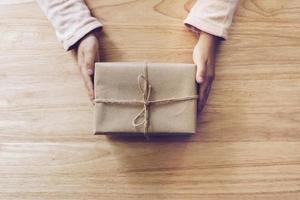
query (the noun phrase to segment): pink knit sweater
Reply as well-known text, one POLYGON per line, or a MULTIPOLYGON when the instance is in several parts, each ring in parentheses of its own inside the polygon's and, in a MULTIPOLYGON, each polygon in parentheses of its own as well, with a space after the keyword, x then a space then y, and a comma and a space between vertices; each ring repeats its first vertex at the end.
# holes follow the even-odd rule
MULTIPOLYGON (((91 31, 102 26, 102 24, 95 18, 91 14, 88 8, 83 0, 36 0, 55 29, 57 37, 63 45, 64 49, 69 50, 74 44, 91 31)), ((231 24, 235 9, 239 0, 197 0, 186 19, 184 20, 184 24, 189 28, 193 27, 193 30, 204 31, 216 36, 226 39, 228 34, 228 30, 231 24)))

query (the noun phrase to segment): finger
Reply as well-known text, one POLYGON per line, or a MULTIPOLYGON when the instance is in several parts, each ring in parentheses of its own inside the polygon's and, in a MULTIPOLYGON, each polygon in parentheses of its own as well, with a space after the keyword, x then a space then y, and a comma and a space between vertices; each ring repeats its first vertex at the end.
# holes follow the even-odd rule
POLYGON ((88 92, 88 95, 91 100, 94 99, 93 85, 92 85, 90 76, 88 74, 87 69, 84 63, 85 63, 84 56, 84 52, 81 50, 79 50, 78 53, 78 63, 81 75, 84 82, 86 88, 88 92))
POLYGON ((202 83, 204 80, 205 75, 206 71, 206 60, 208 59, 203 59, 203 57, 201 55, 201 50, 200 39, 194 48, 193 55, 193 60, 197 67, 196 70, 196 82, 198 83, 202 83))
POLYGON ((91 77, 88 72, 86 66, 82 65, 84 66, 81 66, 81 74, 84 81, 85 86, 88 92, 88 93, 90 100, 93 100, 94 98, 94 92, 93 85, 91 77))
POLYGON ((94 71, 94 65, 97 54, 97 51, 84 51, 84 64, 86 69, 89 76, 93 75, 94 71))
POLYGON ((213 75, 208 75, 205 77, 205 81, 201 84, 200 88, 199 97, 199 110, 202 111, 207 101, 211 88, 213 80, 213 75))
POLYGON ((206 63, 203 61, 201 61, 197 63, 196 78, 196 82, 199 83, 199 84, 204 82, 205 81, 206 67, 206 63))

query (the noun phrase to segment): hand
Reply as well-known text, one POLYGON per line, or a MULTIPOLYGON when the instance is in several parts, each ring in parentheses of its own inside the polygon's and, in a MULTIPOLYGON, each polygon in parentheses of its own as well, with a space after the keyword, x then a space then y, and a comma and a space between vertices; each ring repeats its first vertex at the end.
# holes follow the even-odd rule
POLYGON ((98 61, 100 61, 99 54, 99 42, 95 34, 96 33, 91 32, 90 33, 86 35, 83 39, 80 40, 77 52, 77 60, 80 71, 86 88, 87 89, 90 100, 93 101, 94 97, 94 93, 93 82, 92 78, 94 73, 94 63, 98 61))
POLYGON ((208 97, 212 83, 214 79, 215 69, 215 59, 216 49, 218 41, 217 37, 205 32, 201 32, 199 38, 199 39, 194 49, 193 54, 193 60, 196 65, 197 65, 196 76, 196 82, 200 84, 199 99, 199 109, 201 112, 204 107, 208 97))

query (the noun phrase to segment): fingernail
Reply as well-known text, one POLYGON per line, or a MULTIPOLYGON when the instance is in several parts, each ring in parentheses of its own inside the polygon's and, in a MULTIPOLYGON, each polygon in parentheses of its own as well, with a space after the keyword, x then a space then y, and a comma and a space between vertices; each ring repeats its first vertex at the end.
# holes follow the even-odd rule
POLYGON ((93 74, 93 70, 89 69, 87 69, 88 75, 92 75, 93 74))
POLYGON ((197 77, 196 80, 198 83, 202 83, 203 82, 203 78, 201 77, 197 77))

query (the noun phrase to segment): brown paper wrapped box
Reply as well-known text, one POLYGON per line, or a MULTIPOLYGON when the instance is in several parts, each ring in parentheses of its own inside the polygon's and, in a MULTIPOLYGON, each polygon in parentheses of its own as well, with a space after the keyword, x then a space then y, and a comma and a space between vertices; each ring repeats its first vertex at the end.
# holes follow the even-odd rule
POLYGON ((145 62, 138 63, 110 62, 95 63, 95 74, 94 79, 95 91, 94 130, 95 134, 116 134, 135 135, 139 134, 150 135, 164 135, 193 134, 196 130, 197 106, 197 98, 198 98, 195 79, 195 74, 196 66, 192 64, 147 63, 145 62))

